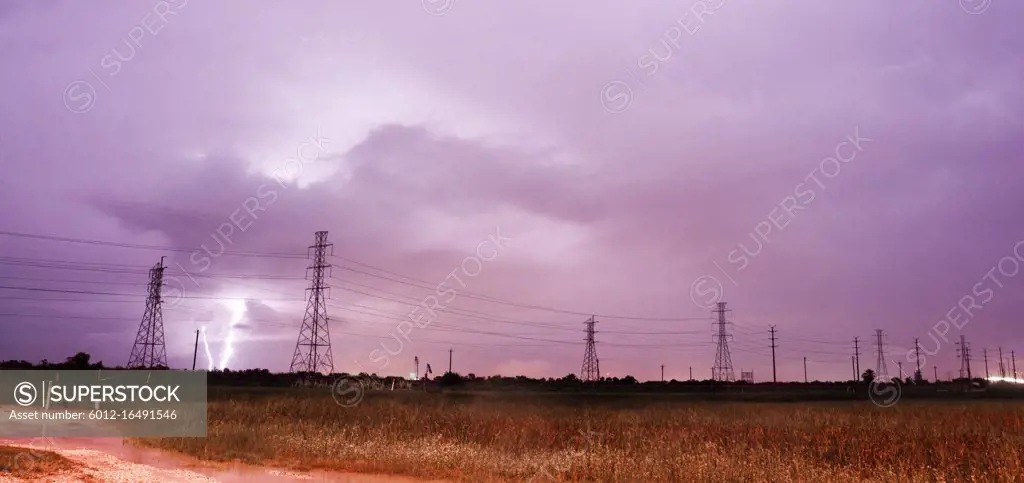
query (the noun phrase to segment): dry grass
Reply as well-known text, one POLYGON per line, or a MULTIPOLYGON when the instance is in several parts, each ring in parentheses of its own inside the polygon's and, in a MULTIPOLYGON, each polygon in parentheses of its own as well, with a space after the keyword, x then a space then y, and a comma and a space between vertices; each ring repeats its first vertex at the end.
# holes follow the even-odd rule
POLYGON ((299 469, 330 469, 473 481, 980 481, 1024 481, 1024 404, 1009 402, 901 402, 892 408, 879 408, 868 402, 812 403, 718 403, 621 400, 587 403, 540 395, 504 394, 457 396, 418 393, 368 398, 354 408, 338 407, 328 395, 279 391, 270 396, 244 393, 209 403, 209 438, 153 438, 142 443, 213 460, 234 460, 299 469))
POLYGON ((7 477, 32 480, 63 473, 73 472, 79 468, 77 464, 55 453, 41 450, 0 445, 0 479, 7 477))

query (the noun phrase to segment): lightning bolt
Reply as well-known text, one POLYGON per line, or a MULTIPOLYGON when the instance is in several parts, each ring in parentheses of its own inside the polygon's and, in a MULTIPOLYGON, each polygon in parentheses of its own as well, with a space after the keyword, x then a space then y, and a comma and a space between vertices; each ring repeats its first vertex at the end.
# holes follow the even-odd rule
POLYGON ((208 362, 208 371, 214 371, 213 357, 211 353, 206 333, 206 328, 204 325, 202 328, 202 338, 205 352, 208 362))
POLYGON ((228 334, 221 353, 220 368, 226 368, 229 361, 234 352, 233 345, 236 333, 235 327, 240 324, 246 312, 246 305, 244 301, 234 301, 229 306, 233 312, 232 318, 228 325, 228 334))

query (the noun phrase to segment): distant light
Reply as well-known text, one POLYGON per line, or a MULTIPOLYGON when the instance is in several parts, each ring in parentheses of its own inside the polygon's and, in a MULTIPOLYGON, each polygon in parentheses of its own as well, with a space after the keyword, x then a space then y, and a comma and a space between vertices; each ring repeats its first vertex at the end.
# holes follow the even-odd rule
POLYGON ((410 372, 412 373, 409 373, 409 378, 411 379, 415 379, 416 375, 414 372, 410 372))
POLYGON ((988 378, 989 381, 994 382, 1007 382, 1019 384, 1024 384, 1024 379, 1005 377, 992 376, 988 378))

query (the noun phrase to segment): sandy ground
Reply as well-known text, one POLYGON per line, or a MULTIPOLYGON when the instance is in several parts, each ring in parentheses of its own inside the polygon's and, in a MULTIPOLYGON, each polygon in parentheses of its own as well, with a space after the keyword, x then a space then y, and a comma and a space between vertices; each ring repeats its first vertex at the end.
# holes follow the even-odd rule
POLYGON ((208 465, 183 456, 147 448, 140 448, 122 443, 121 439, 38 438, 30 440, 0 440, 0 444, 25 448, 26 456, 22 461, 31 465, 33 450, 44 450, 56 453, 81 465, 81 470, 67 474, 56 474, 33 480, 14 478, 0 471, 0 483, 28 481, 62 483, 81 482, 153 482, 182 483, 192 482, 253 483, 304 482, 357 483, 412 483, 420 481, 401 477, 319 472, 292 472, 258 467, 238 465, 208 465))

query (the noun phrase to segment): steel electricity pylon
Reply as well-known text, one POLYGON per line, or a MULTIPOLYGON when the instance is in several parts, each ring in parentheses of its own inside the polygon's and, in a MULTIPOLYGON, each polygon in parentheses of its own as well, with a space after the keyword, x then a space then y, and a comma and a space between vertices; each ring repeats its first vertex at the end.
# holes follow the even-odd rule
POLYGON ((149 270, 150 280, 148 286, 148 294, 144 314, 140 324, 136 339, 127 364, 127 368, 144 368, 167 367, 167 361, 161 303, 162 305, 161 294, 163 284, 164 262, 165 257, 161 257, 161 261, 149 270))
POLYGON ((332 374, 334 370, 326 306, 326 293, 328 289, 325 283, 325 270, 331 266, 326 261, 326 257, 333 254, 333 245, 327 242, 327 231, 316 231, 315 236, 315 243, 309 247, 313 263, 307 268, 312 270, 312 281, 309 290, 309 298, 290 368, 292 373, 313 373, 332 374))
POLYGON ((717 381, 730 382, 734 381, 734 373, 728 343, 728 338, 731 337, 727 332, 726 326, 728 322, 726 320, 726 302, 718 302, 716 310, 713 311, 717 316, 718 331, 715 337, 717 341, 717 346, 715 363, 713 367, 713 379, 717 381))
POLYGON ((584 358, 581 370, 580 380, 587 382, 595 382, 600 380, 600 375, 599 362, 596 351, 595 343, 595 327, 596 321, 594 315, 591 318, 584 322, 586 335, 585 339, 586 343, 584 358))

